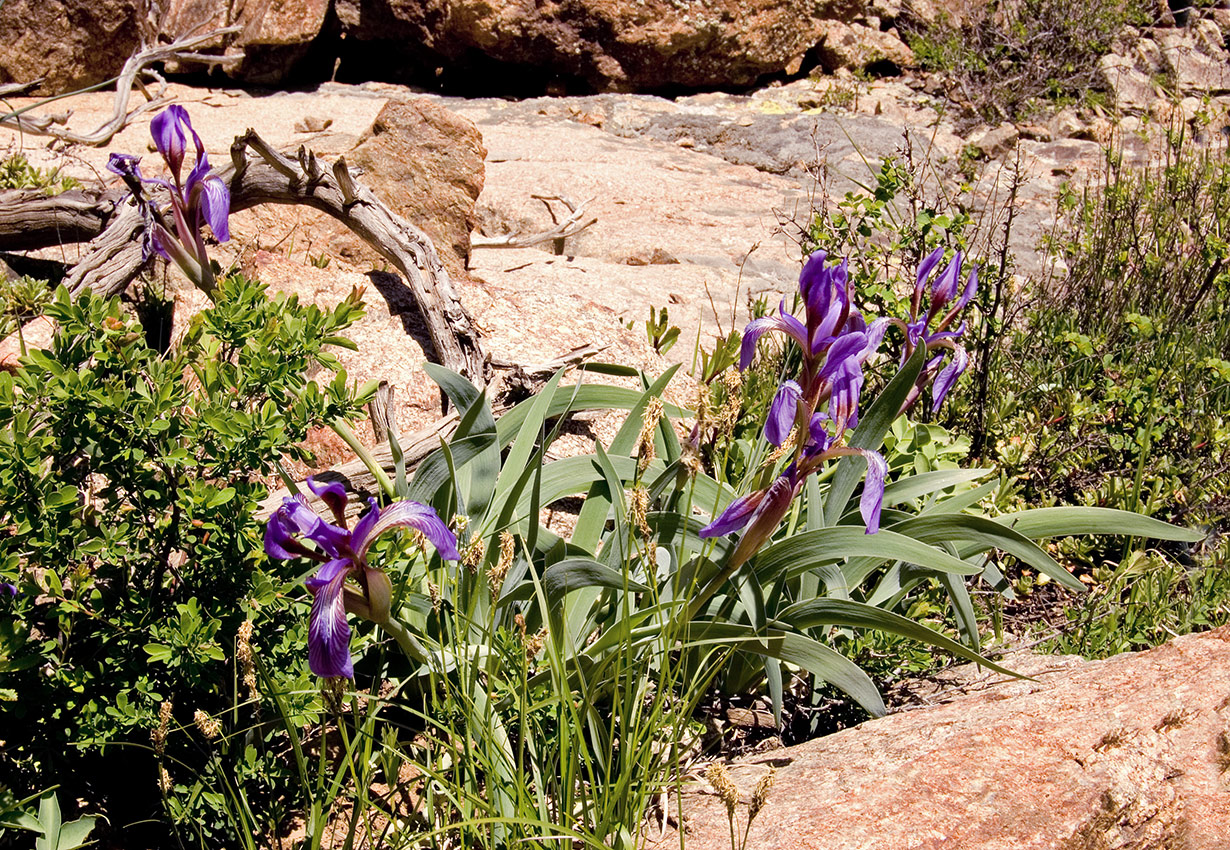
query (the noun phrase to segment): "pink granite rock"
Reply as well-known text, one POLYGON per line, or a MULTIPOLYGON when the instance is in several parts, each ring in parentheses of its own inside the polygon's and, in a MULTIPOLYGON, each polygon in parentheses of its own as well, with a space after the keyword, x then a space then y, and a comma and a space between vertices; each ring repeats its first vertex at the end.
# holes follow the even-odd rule
MULTIPOLYGON (((1220 850, 1230 844, 1230 626, 1209 633, 1179 638, 1155 650, 1090 663, 1071 657, 1027 657, 1007 662, 1035 679, 1019 681, 988 673, 933 699, 930 706, 896 714, 820 739, 737 762, 730 772, 746 796, 770 766, 777 766, 776 784, 765 809, 752 825, 747 847, 768 850, 836 848, 850 850, 927 850, 949 848, 992 850, 1150 850, 1157 848, 1220 850)), ((688 850, 725 850, 730 844, 725 808, 706 787, 695 786, 684 795, 688 850)), ((669 835, 659 846, 678 845, 669 835)))

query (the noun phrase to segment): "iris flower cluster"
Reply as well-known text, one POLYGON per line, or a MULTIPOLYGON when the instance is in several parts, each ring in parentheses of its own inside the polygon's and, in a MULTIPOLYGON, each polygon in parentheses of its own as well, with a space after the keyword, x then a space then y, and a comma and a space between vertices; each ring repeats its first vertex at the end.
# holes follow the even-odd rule
POLYGON ((954 330, 948 329, 972 299, 977 289, 979 271, 976 267, 970 271, 960 295, 956 297, 962 271, 962 254, 958 250, 948 265, 931 280, 929 304, 925 313, 920 312, 927 282, 943 258, 944 248, 938 247, 920 263, 911 302, 911 317, 908 323, 895 319, 891 321, 906 333, 906 341, 902 362, 909 358, 920 344, 937 353, 928 360, 905 404, 906 408, 912 406, 927 383, 933 379, 933 412, 938 409, 956 381, 968 366, 968 354, 958 341, 963 335, 966 327, 964 322, 954 330), (952 355, 945 367, 941 368, 949 351, 952 355))
POLYGON ((229 240, 230 191, 226 183, 213 173, 201 139, 192 126, 186 110, 182 106, 172 105, 155 116, 151 123, 151 133, 157 150, 169 168, 172 180, 143 176, 139 166, 140 158, 129 154, 112 153, 106 168, 124 178, 141 210, 145 220, 143 252, 146 259, 153 251, 179 266, 194 284, 207 293, 213 292, 214 281, 202 233, 207 222, 220 243, 229 240), (169 190, 171 229, 166 226, 165 217, 144 195, 143 184, 159 185, 169 190), (195 148, 195 161, 185 180, 181 179, 190 136, 195 148))
MULTIPOLYGON (((805 314, 802 320, 786 310, 784 298, 776 314, 749 322, 742 340, 740 368, 745 369, 754 361, 758 340, 768 332, 781 332, 798 344, 803 360, 797 380, 783 380, 772 401, 764 428, 765 439, 779 448, 794 434, 793 459, 769 486, 736 499, 713 522, 700 531, 701 537, 715 537, 747 528, 731 558, 733 565, 745 562, 774 531, 809 476, 831 459, 853 455, 864 457, 868 465, 859 507, 868 534, 878 532, 887 467, 880 453, 842 444, 846 431, 857 426, 865 363, 878 349, 889 326, 898 325, 907 335, 906 358, 918 346, 953 349, 953 360, 936 381, 936 407, 969 361, 956 341, 965 329, 947 330, 957 314, 971 299, 978 280, 974 270, 962 295, 932 330, 932 323, 953 298, 962 260, 959 253, 933 284, 930 308, 924 317, 919 315, 923 286, 944 253, 939 248, 920 264, 910 323, 882 317, 869 325, 852 302, 852 289, 847 260, 829 266, 824 250, 811 254, 800 276, 799 288, 805 314)), ((942 352, 926 365, 928 377, 935 375, 944 356, 942 352)), ((908 408, 925 384, 920 379, 907 402, 908 408)))
POLYGON ((369 499, 370 510, 349 530, 345 514, 348 496, 341 483, 320 483, 309 477, 306 484, 329 509, 336 523, 330 523, 313 510, 302 495, 285 498, 266 526, 264 549, 271 558, 286 559, 305 557, 321 563, 317 573, 305 583, 314 596, 309 625, 309 667, 317 676, 353 678, 354 671, 349 649, 350 635, 347 612, 377 623, 389 623, 392 589, 388 575, 368 563, 367 554, 378 536, 399 526, 419 530, 446 560, 459 560, 456 538, 431 507, 409 500, 397 501, 381 510, 374 499, 369 499), (303 541, 310 541, 316 548, 308 547, 303 541))

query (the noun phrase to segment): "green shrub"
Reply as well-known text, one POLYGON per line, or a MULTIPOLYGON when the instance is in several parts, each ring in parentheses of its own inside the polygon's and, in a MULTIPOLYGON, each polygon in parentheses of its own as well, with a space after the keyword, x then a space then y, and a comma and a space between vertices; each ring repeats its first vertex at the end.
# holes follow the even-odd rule
POLYGON ((1051 246, 1062 262, 1043 285, 1009 344, 1004 370, 995 376, 1000 401, 993 426, 996 455, 1009 473, 1019 475, 1025 500, 1038 504, 1075 503, 1120 507, 1183 522, 1220 525, 1230 512, 1230 423, 1225 416, 1230 407, 1230 247, 1224 237, 1230 227, 1230 169, 1221 150, 1197 150, 1175 137, 1163 161, 1142 170, 1128 169, 1112 155, 1101 183, 1063 199, 1062 235, 1051 246))
MULTIPOLYGON (((343 342, 337 335, 360 314, 354 299, 327 313, 283 297, 269 298, 263 286, 234 275, 220 285, 215 304, 195 318, 175 353, 161 357, 145 345, 143 328, 122 313, 118 302, 84 294, 75 303, 62 288, 46 311, 60 325, 50 350, 30 352, 16 373, 0 375, 0 580, 16 586, 16 596, 0 595, 0 681, 6 698, 0 705, 5 744, 0 785, 35 791, 59 783, 62 800, 84 798, 104 808, 114 828, 156 817, 165 794, 174 829, 200 840, 220 840, 229 828, 215 792, 219 777, 261 777, 261 808, 282 806, 296 791, 284 787, 288 766, 235 662, 235 634, 247 619, 257 624, 251 643, 273 690, 308 692, 291 700, 299 712, 313 702, 301 656, 302 626, 285 603, 272 604, 295 575, 271 567, 259 553, 262 530, 254 515, 279 456, 300 457, 308 427, 356 413, 360 399, 342 374, 325 389, 303 378, 309 368, 338 366, 326 347, 343 342), (253 731, 227 744, 176 733, 192 727, 198 710, 211 719, 228 713, 246 718, 253 731), (115 782, 115 764, 124 764, 124 782, 115 782)), ((125 838, 156 845, 170 840, 162 828, 143 839, 135 826, 125 838)))
POLYGON ((40 169, 30 165, 26 157, 20 153, 16 153, 0 161, 0 189, 38 189, 49 195, 55 195, 81 186, 80 182, 74 178, 62 175, 59 168, 40 169))
POLYGON ((1112 42, 1126 25, 1149 23, 1155 5, 1145 0, 995 0, 967 5, 959 21, 943 15, 934 25, 906 24, 905 36, 921 66, 944 77, 948 96, 976 117, 993 122, 1025 118, 1042 104, 1060 104, 1095 94, 1101 86, 1098 59, 1110 51, 1112 42))

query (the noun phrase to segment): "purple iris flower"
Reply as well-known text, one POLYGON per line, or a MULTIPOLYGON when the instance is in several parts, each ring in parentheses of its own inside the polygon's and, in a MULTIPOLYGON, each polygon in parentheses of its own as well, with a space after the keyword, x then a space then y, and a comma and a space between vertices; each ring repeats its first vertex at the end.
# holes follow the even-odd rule
POLYGON ((906 405, 912 404, 927 382, 933 380, 933 412, 940 407, 947 394, 968 365, 968 354, 958 341, 965 333, 964 323, 952 330, 951 325, 976 294, 978 282, 978 267, 971 270, 958 297, 963 258, 958 250, 947 266, 935 276, 931 283, 929 301, 925 314, 921 308, 927 282, 943 258, 944 248, 936 249, 920 263, 912 300, 910 321, 904 324, 907 340, 904 357, 908 358, 919 344, 932 349, 950 349, 953 355, 947 366, 939 371, 944 359, 943 353, 930 359, 920 376, 917 384, 906 405))
POLYGON ((306 484, 326 504, 337 523, 330 523, 310 508, 302 495, 285 499, 267 523, 264 545, 266 553, 273 558, 307 557, 322 564, 316 574, 305 583, 314 596, 309 627, 309 667, 317 676, 354 678, 353 665, 349 650, 350 632, 347 611, 379 623, 390 619, 391 585, 385 572, 368 565, 366 555, 378 535, 397 527, 410 527, 423 533, 444 559, 459 560, 455 536, 431 507, 409 500, 398 501, 381 510, 374 499, 369 499, 370 510, 360 518, 352 531, 347 529, 345 510, 348 497, 343 485, 336 483, 321 484, 309 477, 306 484), (355 578, 359 589, 347 585, 347 578, 355 578), (305 545, 303 539, 315 543, 315 550, 305 545))
POLYGON ((802 320, 787 312, 783 299, 776 314, 756 319, 745 326, 739 368, 747 368, 754 359, 759 338, 771 331, 783 332, 800 346, 803 366, 798 380, 784 380, 772 400, 764 428, 766 441, 781 447, 796 422, 808 422, 807 432, 785 472, 769 486, 736 499, 700 533, 702 537, 715 537, 747 528, 731 561, 747 560, 772 533, 808 477, 830 459, 856 453, 867 458, 868 466, 860 508, 870 534, 878 530, 887 467, 880 454, 841 445, 846 429, 857 426, 859 398, 864 381, 863 365, 879 348, 891 320, 880 319, 868 326, 859 311, 854 308, 847 259, 832 265, 823 250, 810 255, 800 275, 799 290, 806 315, 802 320), (816 410, 826 400, 829 414, 816 410))
POLYGON ((125 154, 111 154, 107 168, 124 178, 146 217, 148 240, 142 247, 147 256, 151 249, 178 265, 193 282, 208 293, 213 289, 213 276, 201 231, 206 223, 220 242, 229 241, 230 193, 226 183, 211 171, 203 143, 192 126, 186 110, 182 106, 172 105, 158 114, 151 123, 151 133, 158 151, 168 165, 172 180, 144 177, 140 171, 138 157, 125 154), (141 183, 158 185, 167 189, 171 198, 171 228, 165 226, 163 216, 151 207, 141 190, 141 183), (186 180, 180 180, 189 137, 195 146, 196 160, 186 180))
POLYGON ((798 383, 788 379, 781 384, 771 404, 765 424, 764 433, 768 442, 775 446, 780 446, 790 433, 797 418, 798 406, 802 399, 802 391, 798 383))

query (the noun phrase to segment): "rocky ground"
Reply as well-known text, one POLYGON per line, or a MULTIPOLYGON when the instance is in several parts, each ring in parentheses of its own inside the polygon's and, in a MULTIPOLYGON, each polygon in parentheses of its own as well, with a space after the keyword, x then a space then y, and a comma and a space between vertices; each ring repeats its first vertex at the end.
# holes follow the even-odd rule
MULTIPOLYGON (((1112 94, 1110 109, 1069 109, 1019 125, 966 126, 928 80, 915 74, 868 82, 846 74, 800 79, 740 94, 708 93, 670 99, 641 93, 511 100, 445 98, 385 83, 325 84, 301 92, 171 86, 167 93, 188 108, 212 158, 224 163, 232 138, 252 126, 279 149, 307 146, 329 161, 343 154, 380 198, 432 234, 493 359, 535 364, 587 343, 605 349, 601 357, 658 372, 746 321, 748 300, 777 297, 794 286, 800 262, 799 233, 824 195, 816 177, 826 170, 828 193, 837 196, 867 181, 881 158, 910 146, 927 168, 929 191, 961 194, 992 231, 1016 162, 1024 179, 1012 244, 1022 273, 1042 268, 1037 242, 1051 224, 1055 198, 1063 182, 1096 179, 1111 141, 1140 161, 1165 127, 1182 126, 1210 141, 1220 140, 1230 84, 1225 43, 1230 17, 1218 9, 1190 25, 1127 33, 1102 66, 1112 94), (516 249, 470 248, 469 238, 541 230, 552 223, 546 205, 534 196, 563 196, 582 203, 597 223, 562 244, 516 249), (663 357, 649 343, 642 325, 650 307, 666 306, 681 341, 663 357), (1160 96, 1156 79, 1165 71, 1177 97, 1160 96)), ((967 693, 793 749, 749 759, 733 770, 745 791, 772 765, 780 769, 778 786, 751 834, 754 847, 1055 847, 1088 848, 1217 847, 1230 811, 1226 786, 1227 633, 1223 631, 1144 654, 1088 665, 1070 660, 1020 660, 1035 682, 981 680, 967 693)), ((359 285, 370 312, 352 333, 360 350, 341 354, 352 378, 388 380, 402 401, 397 425, 407 433, 439 415, 438 393, 422 373, 421 325, 407 287, 367 247, 321 215, 303 208, 262 207, 235 216, 232 242, 215 250, 276 288, 329 307, 359 285)), ((103 167, 110 150, 152 155, 145 113, 102 148, 47 146, 45 139, 0 131, 0 153, 22 151, 38 166, 58 166, 83 180, 113 181, 103 167)), ((728 841, 724 810, 697 785, 686 797, 690 847, 725 847, 728 841)), ((92 128, 110 117, 113 96, 99 91, 56 103, 73 127, 92 128)), ((163 280, 180 298, 179 324, 204 302, 169 276, 163 280)), ((343 459, 341 447, 319 436, 322 465, 343 459)), ((71 246, 43 255, 72 263, 77 251, 71 246)))

